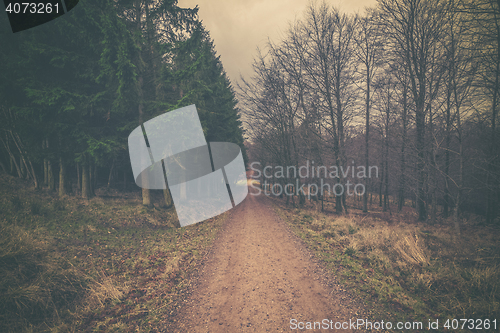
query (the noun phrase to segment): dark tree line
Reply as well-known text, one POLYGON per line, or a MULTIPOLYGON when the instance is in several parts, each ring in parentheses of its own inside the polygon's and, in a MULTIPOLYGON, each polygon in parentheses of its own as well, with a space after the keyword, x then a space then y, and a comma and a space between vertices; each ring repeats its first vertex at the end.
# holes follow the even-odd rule
MULTIPOLYGON (((63 196, 78 188, 76 192, 86 198, 93 196, 97 185, 133 182, 127 147, 127 137, 132 130, 144 122, 167 111, 191 104, 196 104, 207 140, 233 142, 243 147, 243 134, 234 93, 208 33, 197 18, 197 9, 178 8, 176 0, 83 0, 71 13, 50 23, 20 33, 2 35, 0 51, 0 167, 4 172, 31 180, 36 188, 45 186, 63 196)), ((142 189, 143 205, 151 205, 149 190, 142 189)), ((167 189, 164 193, 167 206, 172 203, 167 189)))
MULTIPOLYGON (((484 216, 488 224, 497 219, 500 200, 500 176, 497 120, 500 82, 500 0, 379 0, 377 6, 370 8, 362 15, 348 15, 323 3, 311 4, 303 19, 295 21, 280 41, 270 43, 254 62, 254 77, 243 81, 240 91, 252 140, 252 158, 265 165, 303 165, 308 159, 324 165, 379 167, 379 179, 365 179, 366 191, 363 200, 363 210, 367 212, 369 193, 378 192, 383 210, 389 210, 389 197, 396 198, 398 210, 402 210, 408 199, 412 199, 420 221, 454 216, 455 226, 459 232, 460 213, 468 210, 484 216)), ((345 193, 336 197, 337 213, 347 212, 345 193)), ((347 181, 341 177, 331 181, 339 183, 347 181)))

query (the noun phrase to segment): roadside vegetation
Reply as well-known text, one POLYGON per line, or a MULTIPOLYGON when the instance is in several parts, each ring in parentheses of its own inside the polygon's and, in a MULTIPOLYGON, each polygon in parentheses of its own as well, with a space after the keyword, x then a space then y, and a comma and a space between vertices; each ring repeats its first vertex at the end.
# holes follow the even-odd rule
POLYGON ((0 174, 0 332, 135 332, 139 327, 142 333, 161 327, 170 312, 174 310, 179 299, 188 286, 190 274, 195 272, 203 255, 216 235, 225 216, 182 228, 174 228, 175 211, 162 208, 162 197, 160 192, 152 209, 143 207, 140 191, 119 194, 115 189, 100 189, 100 196, 87 200, 76 197, 57 198, 55 194, 43 190, 34 191, 28 182, 0 174))
POLYGON ((275 208, 296 235, 300 237, 315 256, 346 288, 358 294, 374 311, 375 320, 417 320, 425 323, 438 318, 442 324, 446 319, 465 318, 499 320, 500 306, 500 227, 481 224, 481 220, 472 214, 464 219, 462 232, 459 238, 455 236, 452 220, 443 220, 433 225, 426 223, 416 223, 417 217, 415 210, 407 207, 400 213, 383 212, 375 206, 366 214, 351 209, 351 214, 340 216, 329 211, 321 212, 321 204, 310 202, 300 209, 287 207, 282 200, 274 199, 275 208))

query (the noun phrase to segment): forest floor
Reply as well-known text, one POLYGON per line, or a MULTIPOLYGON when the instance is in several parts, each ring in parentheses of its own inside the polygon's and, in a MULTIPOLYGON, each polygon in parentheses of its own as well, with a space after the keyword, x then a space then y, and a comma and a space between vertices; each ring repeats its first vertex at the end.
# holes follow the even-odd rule
POLYGON ((500 225, 485 224, 483 217, 464 212, 460 218, 460 235, 456 234, 452 217, 445 219, 440 213, 435 221, 418 222, 415 210, 407 206, 399 213, 394 205, 387 212, 377 205, 370 205, 368 214, 361 211, 361 203, 351 199, 348 203, 350 207, 349 214, 339 215, 334 212, 334 203, 325 204, 323 212, 320 202, 308 201, 301 208, 287 205, 285 199, 271 198, 276 212, 287 224, 291 231, 303 241, 310 252, 327 271, 335 275, 337 281, 356 296, 360 297, 371 310, 371 318, 375 321, 381 321, 411 325, 422 323, 425 330, 429 322, 439 322, 439 331, 483 331, 500 332, 500 241, 500 225))
POLYGON ((140 191, 100 188, 90 201, 73 195, 61 199, 46 189, 34 191, 26 181, 0 174, 0 332, 240 332, 289 331, 325 319, 340 323, 351 320, 424 322, 439 320, 442 332, 447 319, 473 318, 475 327, 496 320, 496 332, 500 332, 500 227, 486 224, 477 216, 463 216, 461 223, 462 234, 457 238, 450 220, 440 218, 436 223, 417 223, 414 211, 408 207, 401 213, 382 212, 376 205, 371 206, 368 215, 352 208, 349 215, 336 215, 328 203, 322 213, 320 204, 309 200, 301 207, 286 205, 283 199, 249 195, 240 205, 218 217, 183 228, 174 228, 175 210, 162 208, 160 192, 153 193, 154 207, 141 206, 140 191))
POLYGON ((34 190, 29 182, 7 175, 0 175, 0 332, 158 332, 162 322, 189 289, 190 277, 198 268, 214 239, 218 234, 227 214, 184 228, 174 228, 176 218, 175 210, 162 208, 161 191, 152 191, 154 207, 141 206, 141 191, 124 191, 112 188, 101 188, 96 191, 97 196, 87 200, 75 195, 58 198, 57 194, 46 189, 34 190))

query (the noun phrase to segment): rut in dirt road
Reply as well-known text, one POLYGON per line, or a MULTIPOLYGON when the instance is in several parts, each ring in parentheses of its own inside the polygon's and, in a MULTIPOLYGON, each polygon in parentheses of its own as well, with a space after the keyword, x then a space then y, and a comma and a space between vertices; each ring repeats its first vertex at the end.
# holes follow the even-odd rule
POLYGON ((323 274, 318 265, 311 260, 310 256, 298 239, 289 232, 284 222, 279 219, 272 209, 267 197, 249 195, 245 201, 233 209, 211 253, 198 277, 199 280, 182 307, 171 321, 166 331, 171 332, 286 332, 291 330, 291 320, 295 318, 299 322, 310 322, 328 319, 334 322, 358 318, 360 313, 351 302, 351 298, 339 286, 330 287, 325 283, 323 274))

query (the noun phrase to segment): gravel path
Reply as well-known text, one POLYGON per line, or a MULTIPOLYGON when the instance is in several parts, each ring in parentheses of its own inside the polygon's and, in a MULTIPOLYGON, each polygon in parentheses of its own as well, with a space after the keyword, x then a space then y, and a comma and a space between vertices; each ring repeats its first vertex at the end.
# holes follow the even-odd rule
MULTIPOLYGON (((305 325, 309 322, 320 322, 324 319, 343 322, 360 317, 356 306, 349 295, 339 286, 326 277, 319 265, 315 263, 301 241, 290 232, 285 223, 273 212, 268 197, 249 195, 241 204, 234 208, 213 248, 197 277, 194 286, 180 308, 169 321, 167 332, 276 332, 302 331, 293 327, 301 322, 305 325)), ((307 332, 334 332, 336 329, 308 329, 307 332)), ((351 332, 347 329, 341 332, 351 332)))

